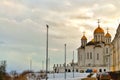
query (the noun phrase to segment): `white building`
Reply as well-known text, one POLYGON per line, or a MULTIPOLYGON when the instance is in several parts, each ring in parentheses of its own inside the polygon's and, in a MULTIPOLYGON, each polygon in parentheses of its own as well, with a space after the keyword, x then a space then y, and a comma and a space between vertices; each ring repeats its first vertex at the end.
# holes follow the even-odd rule
POLYGON ((112 42, 112 50, 111 53, 112 51, 111 58, 111 71, 120 71, 120 24, 119 24, 117 29, 116 32, 115 36, 112 42))
POLYGON ((78 65, 81 69, 83 67, 85 69, 90 69, 94 70, 93 69, 98 71, 99 72, 108 71, 110 67, 110 61, 111 45, 111 36, 109 32, 107 31, 106 35, 104 31, 102 28, 101 28, 99 24, 98 23, 98 27, 94 30, 93 36, 94 34, 94 37, 91 41, 87 42, 87 37, 84 35, 82 36, 81 41, 81 45, 78 49, 78 65))
MULTIPOLYGON (((88 69, 91 70, 89 69, 99 72, 108 71, 110 67, 110 61, 111 45, 111 36, 109 32, 107 31, 106 35, 104 31, 100 26, 98 22, 98 26, 94 31, 93 36, 94 36, 92 40, 88 42, 87 43, 87 38, 84 33, 81 39, 81 44, 79 48, 78 49, 78 60, 77 64, 74 65, 74 71, 78 71, 80 72, 84 71, 84 72, 88 70, 88 69)), ((63 66, 59 65, 56 65, 55 67, 55 64, 53 68, 55 72, 64 72, 65 70, 64 64, 63 66)), ((73 67, 70 63, 70 65, 67 65, 66 71, 70 72, 73 71, 73 67)))

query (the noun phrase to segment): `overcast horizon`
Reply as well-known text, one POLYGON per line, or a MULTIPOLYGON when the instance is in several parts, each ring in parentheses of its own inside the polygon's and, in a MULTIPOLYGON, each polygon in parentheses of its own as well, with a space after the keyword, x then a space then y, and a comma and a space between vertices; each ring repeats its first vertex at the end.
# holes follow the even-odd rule
POLYGON ((100 19, 100 24, 101 28, 103 28, 105 33, 107 32, 107 28, 109 28, 109 32, 112 36, 112 40, 113 39, 120 21, 120 8, 119 10, 120 5, 120 1, 118 0, 87 0, 1 0, 0 3, 0 61, 2 60, 6 60, 7 62, 7 71, 9 72, 13 70, 20 72, 24 70, 28 70, 29 68, 30 60, 32 60, 32 69, 36 71, 38 71, 43 68, 42 67, 42 61, 44 61, 44 68, 45 66, 46 44, 46 24, 50 25, 49 26, 49 51, 50 63, 51 71, 54 64, 63 64, 64 62, 64 45, 66 42, 67 46, 67 63, 70 63, 72 60, 73 51, 75 51, 75 62, 77 62, 77 48, 80 46, 81 42, 81 38, 83 34, 84 30, 86 36, 88 40, 89 41, 93 39, 93 34, 98 25, 97 20, 100 19))

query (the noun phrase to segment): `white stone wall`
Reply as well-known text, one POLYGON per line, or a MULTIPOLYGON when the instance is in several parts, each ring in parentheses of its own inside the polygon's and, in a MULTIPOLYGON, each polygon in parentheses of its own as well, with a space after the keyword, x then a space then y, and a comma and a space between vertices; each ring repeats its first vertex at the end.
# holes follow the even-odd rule
POLYGON ((100 47, 96 47, 93 45, 86 46, 84 50, 84 48, 79 49, 78 52, 78 65, 82 67, 85 66, 103 66, 107 65, 108 68, 110 65, 110 45, 103 46, 105 45, 102 43, 98 44, 102 46, 100 47), (107 53, 106 54, 106 49, 108 49, 107 53))
POLYGON ((119 39, 118 37, 114 43, 115 49, 115 60, 116 70, 120 70, 120 39, 119 41, 120 37, 119 39))
POLYGON ((78 52, 78 65, 80 66, 84 66, 85 64, 84 65, 85 61, 85 49, 81 48, 83 49, 79 49, 78 52))
POLYGON ((111 55, 112 55, 111 52, 112 51, 111 48, 113 46, 109 45, 106 45, 104 49, 105 55, 105 60, 104 58, 105 62, 105 63, 109 69, 110 71, 110 67, 112 62, 111 55))
POLYGON ((101 65, 104 65, 104 49, 100 47, 95 47, 95 52, 94 50, 95 56, 95 65, 99 65, 97 66, 101 65))
POLYGON ((94 45, 89 45, 91 46, 86 46, 85 49, 85 66, 93 66, 94 58, 94 45))

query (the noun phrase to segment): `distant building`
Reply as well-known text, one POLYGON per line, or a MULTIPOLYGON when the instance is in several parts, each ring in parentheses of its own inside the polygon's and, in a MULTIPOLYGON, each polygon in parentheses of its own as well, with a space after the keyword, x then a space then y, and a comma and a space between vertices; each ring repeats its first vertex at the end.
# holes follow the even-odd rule
MULTIPOLYGON (((107 29, 106 35, 104 31, 100 26, 99 22, 98 21, 98 26, 94 31, 93 36, 94 36, 92 40, 88 42, 87 43, 87 38, 84 33, 81 39, 81 44, 79 48, 77 49, 78 51, 78 62, 74 64, 74 71, 78 72, 85 72, 89 70, 100 72, 109 71, 110 69, 110 62, 111 46, 111 36, 108 30, 107 29)), ((65 70, 64 65, 54 65, 53 69, 54 69, 55 72, 64 72, 65 70)), ((69 72, 73 71, 73 68, 72 63, 70 64, 68 64, 66 70, 68 72, 69 72)))
POLYGON ((120 24, 119 24, 117 29, 116 32, 115 36, 112 42, 112 48, 111 61, 111 70, 114 71, 120 71, 120 24))

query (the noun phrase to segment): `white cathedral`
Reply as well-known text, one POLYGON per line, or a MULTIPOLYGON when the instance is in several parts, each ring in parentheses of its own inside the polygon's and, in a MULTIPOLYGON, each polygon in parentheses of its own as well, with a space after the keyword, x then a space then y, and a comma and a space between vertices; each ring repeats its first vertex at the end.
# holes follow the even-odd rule
MULTIPOLYGON (((84 33, 81 39, 81 46, 77 49, 78 51, 78 62, 76 63, 74 63, 74 71, 81 72, 86 72, 88 70, 97 71, 95 72, 100 72, 109 71, 110 69, 110 63, 111 59, 110 61, 111 47, 111 36, 109 32, 108 33, 108 29, 105 34, 105 32, 100 25, 98 21, 98 26, 94 31, 93 36, 94 36, 92 40, 88 42, 87 43, 87 38, 84 33)), ((55 72, 62 72, 66 71, 70 72, 73 71, 73 63, 69 64, 68 64, 65 71, 64 64, 63 67, 60 63, 60 65, 57 64, 56 66, 55 64, 53 68, 55 72)))
POLYGON ((96 69, 96 70, 101 72, 104 71, 109 70, 110 64, 110 58, 111 50, 110 52, 111 48, 111 36, 109 32, 107 31, 106 35, 104 31, 102 28, 101 28, 99 24, 98 23, 98 27, 94 30, 94 34, 93 32, 94 37, 91 41, 87 42, 87 39, 85 35, 82 36, 81 41, 81 45, 78 49, 78 66, 81 67, 86 67, 86 68, 90 67, 96 69))

